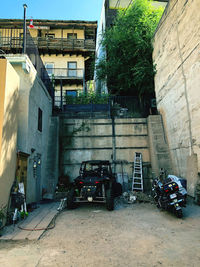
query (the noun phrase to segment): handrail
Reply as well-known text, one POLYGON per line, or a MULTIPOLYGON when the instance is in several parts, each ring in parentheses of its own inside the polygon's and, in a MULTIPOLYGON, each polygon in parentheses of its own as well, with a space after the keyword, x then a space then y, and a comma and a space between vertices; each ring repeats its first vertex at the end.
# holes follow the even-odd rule
POLYGON ((44 68, 42 69, 43 77, 45 78, 47 74, 50 77, 58 78, 79 79, 83 79, 84 75, 84 69, 76 68, 70 68, 72 69, 66 68, 44 68))

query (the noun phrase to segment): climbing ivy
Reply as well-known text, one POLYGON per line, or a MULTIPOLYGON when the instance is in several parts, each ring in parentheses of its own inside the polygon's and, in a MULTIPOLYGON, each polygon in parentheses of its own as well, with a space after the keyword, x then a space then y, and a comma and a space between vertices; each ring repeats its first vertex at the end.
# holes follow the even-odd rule
POLYGON ((90 128, 88 124, 84 122, 82 122, 83 123, 79 126, 81 127, 75 128, 73 129, 72 134, 72 135, 76 135, 77 133, 82 131, 89 132, 90 130, 90 128))

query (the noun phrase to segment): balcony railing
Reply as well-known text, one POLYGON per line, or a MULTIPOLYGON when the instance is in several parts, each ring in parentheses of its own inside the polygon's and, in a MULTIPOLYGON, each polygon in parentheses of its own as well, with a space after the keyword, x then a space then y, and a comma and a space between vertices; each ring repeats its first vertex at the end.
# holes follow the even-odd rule
POLYGON ((0 47, 3 48, 9 49, 10 48, 15 48, 17 49, 22 48, 23 42, 23 38, 17 37, 0 37, 0 47))
POLYGON ((77 69, 59 68, 44 68, 46 69, 42 69, 42 73, 43 77, 44 78, 48 77, 58 79, 63 79, 82 80, 84 77, 84 69, 77 69))
MULTIPOLYGON (((33 38, 35 44, 38 48, 39 49, 44 50, 48 50, 69 51, 73 51, 84 50, 95 51, 95 41, 91 39, 87 40, 83 39, 74 39, 60 38, 56 38, 36 37, 38 38, 33 38)), ((23 39, 19 37, 0 37, 0 47, 3 48, 13 48, 17 49, 22 48, 23 39)))
POLYGON ((36 37, 38 38, 34 38, 34 41, 40 49, 44 48, 60 50, 67 50, 65 49, 74 50, 78 50, 82 49, 87 50, 95 50, 95 41, 91 39, 91 40, 80 39, 76 39, 58 38, 52 38, 36 37))

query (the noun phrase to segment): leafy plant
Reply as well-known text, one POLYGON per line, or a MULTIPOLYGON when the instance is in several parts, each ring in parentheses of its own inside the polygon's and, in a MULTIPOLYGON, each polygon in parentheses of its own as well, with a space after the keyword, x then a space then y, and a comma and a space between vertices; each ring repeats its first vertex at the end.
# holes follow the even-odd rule
POLYGON ((106 56, 98 61, 96 65, 96 70, 97 78, 103 81, 107 81, 108 90, 111 94, 120 95, 126 95, 137 96, 142 101, 149 98, 154 97, 154 77, 156 69, 152 61, 152 53, 153 49, 151 40, 163 12, 163 8, 159 8, 155 9, 149 0, 134 0, 131 6, 125 11, 123 10, 119 11, 118 15, 114 23, 114 26, 105 31, 102 42, 102 46, 105 52, 106 56))
POLYGON ((107 94, 100 95, 95 93, 91 91, 87 93, 79 93, 79 95, 75 97, 73 96, 66 96, 66 104, 107 104, 109 99, 109 95, 107 94))

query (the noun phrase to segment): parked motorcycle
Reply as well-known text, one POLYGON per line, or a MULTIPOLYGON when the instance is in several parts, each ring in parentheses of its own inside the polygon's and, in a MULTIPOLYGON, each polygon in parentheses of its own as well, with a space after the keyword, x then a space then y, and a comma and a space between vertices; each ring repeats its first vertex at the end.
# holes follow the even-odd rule
POLYGON ((168 175, 168 177, 163 182, 158 178, 154 179, 154 180, 152 184, 152 188, 153 196, 157 204, 157 207, 160 208, 174 212, 178 218, 182 218, 183 214, 182 211, 182 207, 186 207, 186 201, 187 193, 186 188, 184 188, 179 178, 173 175, 168 175))

